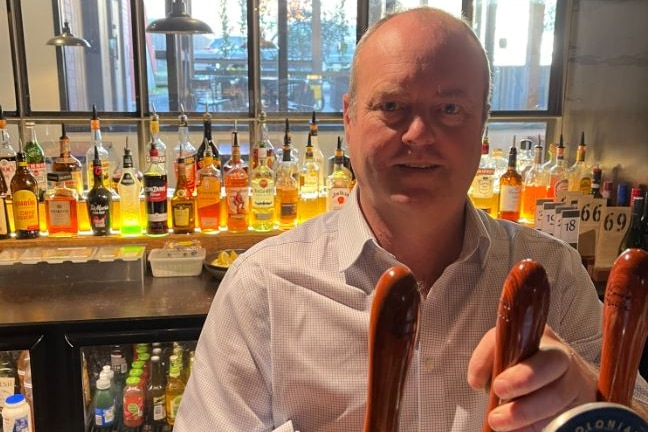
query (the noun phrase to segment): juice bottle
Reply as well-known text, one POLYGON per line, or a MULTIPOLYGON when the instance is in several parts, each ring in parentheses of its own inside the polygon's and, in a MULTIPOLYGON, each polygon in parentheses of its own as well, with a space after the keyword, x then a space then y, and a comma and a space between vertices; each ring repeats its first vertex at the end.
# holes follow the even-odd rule
POLYGON ((126 381, 126 387, 124 388, 123 399, 123 425, 127 427, 138 427, 142 425, 143 421, 144 395, 141 386, 139 377, 133 376, 129 376, 126 381))
POLYGON ((180 378, 180 371, 177 366, 171 365, 166 388, 166 406, 167 422, 169 425, 173 425, 175 421, 185 387, 184 383, 180 378))

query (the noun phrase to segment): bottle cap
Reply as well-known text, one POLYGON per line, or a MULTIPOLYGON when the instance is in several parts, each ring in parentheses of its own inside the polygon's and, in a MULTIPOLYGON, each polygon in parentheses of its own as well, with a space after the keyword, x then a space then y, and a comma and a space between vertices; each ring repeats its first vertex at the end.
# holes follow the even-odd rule
POLYGON ((126 384, 130 386, 135 386, 139 385, 140 381, 140 378, 135 376, 129 376, 126 380, 126 384))
POLYGON ((110 388, 110 382, 108 379, 102 378, 100 375, 100 377, 96 382, 96 388, 100 390, 105 390, 110 388))
POLYGON ((18 393, 18 394, 11 395, 6 397, 5 402, 5 408, 6 406, 7 405, 16 405, 21 403, 25 401, 25 396, 22 394, 18 393))

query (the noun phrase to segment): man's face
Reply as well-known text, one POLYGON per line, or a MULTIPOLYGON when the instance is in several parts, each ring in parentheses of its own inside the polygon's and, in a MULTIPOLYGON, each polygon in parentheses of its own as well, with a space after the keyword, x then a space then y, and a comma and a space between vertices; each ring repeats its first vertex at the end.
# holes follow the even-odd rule
POLYGON ((348 96, 345 96, 345 134, 357 179, 361 186, 361 203, 379 209, 395 205, 422 209, 430 204, 438 208, 447 205, 461 206, 479 163, 486 87, 483 64, 476 43, 463 33, 449 37, 441 35, 410 15, 403 15, 386 23, 375 32, 358 54, 356 103, 350 108, 348 96))

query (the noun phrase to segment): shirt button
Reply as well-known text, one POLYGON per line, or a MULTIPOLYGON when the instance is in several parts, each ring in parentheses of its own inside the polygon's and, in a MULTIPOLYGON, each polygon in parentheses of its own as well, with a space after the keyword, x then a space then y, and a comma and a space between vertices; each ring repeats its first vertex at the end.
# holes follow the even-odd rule
POLYGON ((430 358, 424 360, 424 366, 427 371, 431 371, 433 370, 435 366, 435 362, 434 359, 430 358))

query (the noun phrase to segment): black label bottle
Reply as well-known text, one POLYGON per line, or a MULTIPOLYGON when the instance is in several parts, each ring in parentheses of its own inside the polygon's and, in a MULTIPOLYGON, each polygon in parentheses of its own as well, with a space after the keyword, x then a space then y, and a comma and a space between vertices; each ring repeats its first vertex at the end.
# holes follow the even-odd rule
POLYGON ((97 147, 95 147, 93 163, 93 184, 87 195, 86 201, 91 228, 94 235, 98 236, 109 235, 111 226, 112 192, 105 187, 104 182, 103 167, 97 147))
POLYGON ((144 173, 144 188, 147 216, 147 225, 146 232, 150 235, 164 235, 168 234, 167 186, 167 174, 165 166, 160 162, 158 150, 156 146, 152 144, 149 150, 149 156, 150 162, 144 173))
POLYGON ((630 248, 636 248, 648 250, 648 245, 645 243, 642 230, 641 221, 644 211, 644 197, 635 197, 631 211, 630 227, 623 238, 619 247, 619 254, 630 248))

